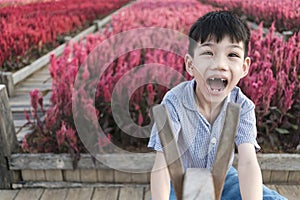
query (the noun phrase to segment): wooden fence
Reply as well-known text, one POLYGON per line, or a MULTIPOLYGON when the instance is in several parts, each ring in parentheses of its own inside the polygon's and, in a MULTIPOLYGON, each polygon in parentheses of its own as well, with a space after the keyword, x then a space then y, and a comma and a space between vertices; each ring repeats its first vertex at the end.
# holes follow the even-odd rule
POLYGON ((9 170, 8 163, 8 159, 9 161, 11 155, 16 148, 17 142, 14 125, 11 111, 8 99, 6 88, 4 85, 0 85, 0 188, 8 188, 10 187, 13 180, 13 172, 9 170))

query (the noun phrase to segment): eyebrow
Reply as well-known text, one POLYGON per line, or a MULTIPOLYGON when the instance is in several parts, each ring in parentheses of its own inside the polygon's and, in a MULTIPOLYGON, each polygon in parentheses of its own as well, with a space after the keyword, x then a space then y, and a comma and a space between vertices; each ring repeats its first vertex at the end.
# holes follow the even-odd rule
POLYGON ((241 50, 245 50, 240 46, 235 44, 231 44, 233 45, 229 45, 229 48, 237 48, 241 50))
MULTIPOLYGON (((198 48, 205 47, 206 46, 211 47, 209 46, 214 46, 215 44, 216 43, 206 42, 204 43, 199 45, 198 48)), ((243 51, 244 50, 241 46, 234 44, 229 45, 227 48, 237 48, 243 51)))

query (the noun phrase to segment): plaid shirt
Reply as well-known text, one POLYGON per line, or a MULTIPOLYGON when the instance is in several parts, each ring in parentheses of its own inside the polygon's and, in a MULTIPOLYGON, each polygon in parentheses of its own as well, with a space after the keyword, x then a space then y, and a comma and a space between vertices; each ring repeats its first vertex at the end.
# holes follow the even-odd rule
MULTIPOLYGON (((261 149, 256 140, 257 132, 256 128, 255 107, 253 102, 243 94, 239 88, 235 87, 227 97, 219 114, 212 125, 207 120, 198 110, 195 101, 195 95, 194 90, 195 80, 191 80, 182 83, 167 92, 163 99, 162 104, 166 105, 169 111, 175 136, 183 162, 184 168, 205 168, 212 169, 220 136, 224 122, 226 109, 228 102, 233 102, 241 105, 241 110, 240 121, 238 127, 238 131, 235 140, 237 146, 243 143, 250 143, 254 145, 257 150, 261 149)), ((148 145, 148 147, 158 151, 163 151, 155 124, 154 123, 148 145)), ((233 161, 234 152, 233 150, 229 166, 231 166, 233 161)))

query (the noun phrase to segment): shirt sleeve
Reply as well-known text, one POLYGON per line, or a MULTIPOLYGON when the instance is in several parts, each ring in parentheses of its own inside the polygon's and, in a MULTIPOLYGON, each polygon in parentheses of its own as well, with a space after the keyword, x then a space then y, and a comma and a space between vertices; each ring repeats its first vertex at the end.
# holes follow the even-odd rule
POLYGON ((257 135, 256 121, 255 112, 255 108, 254 104, 250 101, 245 103, 241 106, 241 110, 240 121, 238 126, 238 130, 236 138, 236 145, 238 146, 241 144, 246 143, 250 143, 254 145, 256 150, 256 151, 260 150, 260 146, 258 144, 256 139, 257 135))
MULTIPOLYGON (((163 100, 161 104, 164 104, 168 110, 170 117, 171 122, 175 137, 176 140, 178 140, 178 137, 181 127, 178 116, 176 108, 176 105, 177 101, 176 96, 171 94, 172 93, 167 93, 163 100)), ((162 144, 161 144, 157 128, 155 122, 152 128, 150 137, 148 145, 148 147, 154 150, 159 151, 163 151, 162 144)))

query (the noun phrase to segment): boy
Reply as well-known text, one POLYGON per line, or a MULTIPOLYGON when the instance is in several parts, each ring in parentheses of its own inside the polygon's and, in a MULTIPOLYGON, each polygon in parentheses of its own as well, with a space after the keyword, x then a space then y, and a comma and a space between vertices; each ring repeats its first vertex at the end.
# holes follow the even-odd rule
MULTIPOLYGON (((240 120, 235 141, 238 151, 238 172, 232 167, 233 151, 222 194, 222 199, 235 200, 242 199, 246 200, 273 199, 286 199, 277 193, 263 186, 261 173, 256 156, 256 151, 260 149, 256 139, 256 122, 253 102, 245 96, 237 86, 238 81, 247 75, 251 61, 247 56, 250 31, 243 22, 228 11, 216 11, 207 14, 197 20, 191 28, 189 34, 190 41, 188 52, 185 57, 185 63, 186 71, 192 76, 194 80, 184 82, 167 92, 162 102, 168 108, 178 146, 182 157, 184 168, 205 168, 212 169, 222 127, 226 108, 228 102, 234 102, 240 104, 241 108, 240 120)), ((174 191, 170 183, 170 179, 156 127, 154 125, 148 146, 157 151, 155 161, 151 175, 151 194, 153 200, 159 200, 176 199, 174 191)))

